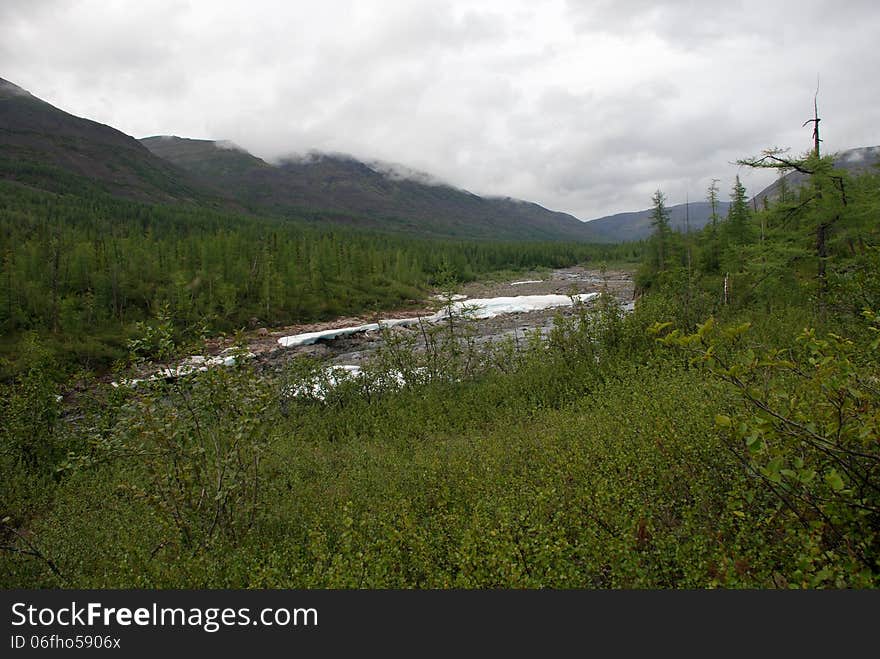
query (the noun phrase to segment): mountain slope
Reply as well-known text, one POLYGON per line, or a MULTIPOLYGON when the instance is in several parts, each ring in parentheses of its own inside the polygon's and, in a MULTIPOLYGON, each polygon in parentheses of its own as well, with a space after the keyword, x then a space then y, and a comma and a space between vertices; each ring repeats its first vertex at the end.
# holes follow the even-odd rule
POLYGON ((256 211, 343 222, 361 227, 447 237, 546 240, 583 240, 590 237, 582 222, 567 214, 552 212, 537 205, 506 199, 485 199, 453 187, 399 175, 394 169, 368 165, 344 156, 316 155, 272 165, 228 143, 174 138, 146 138, 143 143, 111 127, 66 113, 10 82, 0 79, 0 177, 56 192, 102 193, 150 202, 191 201, 238 208, 244 206, 256 211))
POLYGON ((112 194, 145 201, 167 201, 213 198, 216 194, 170 163, 154 155, 135 139, 111 127, 67 113, 41 100, 10 82, 0 79, 0 179, 12 179, 52 190, 68 190, 92 187, 112 194))
MULTIPOLYGON (((652 209, 645 209, 640 211, 621 213, 591 220, 586 223, 595 236, 603 242, 624 242, 645 239, 652 234, 651 219, 652 209)), ((711 216, 711 205, 707 202, 691 202, 693 203, 669 206, 670 216, 670 223, 673 229, 684 232, 686 227, 686 216, 691 230, 697 230, 709 223, 711 216)), ((726 217, 729 202, 719 200, 717 211, 719 218, 726 217)))
POLYGON ((272 165, 227 143, 162 136, 145 138, 141 142, 154 153, 204 180, 220 186, 241 201, 259 209, 285 213, 292 212, 318 215, 323 218, 377 228, 400 230, 429 235, 475 238, 547 240, 588 240, 594 235, 579 219, 567 214, 551 211, 536 204, 505 198, 485 198, 445 184, 432 182, 425 176, 414 178, 396 174, 393 168, 379 164, 368 164, 347 156, 313 153, 301 158, 291 158, 272 165))

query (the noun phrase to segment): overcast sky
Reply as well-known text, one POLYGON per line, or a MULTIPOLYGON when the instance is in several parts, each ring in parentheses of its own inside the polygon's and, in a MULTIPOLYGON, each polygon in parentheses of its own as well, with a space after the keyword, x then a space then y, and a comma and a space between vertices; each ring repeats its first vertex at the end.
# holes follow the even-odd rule
MULTIPOLYGON (((798 154, 810 146, 810 129, 800 126, 810 115, 818 75, 824 147, 830 151, 880 143, 880 5, 876 0, 712 1, 593 0, 576 1, 478 0, 276 0, 222 1, 0 0, 0 75, 68 112, 106 123, 137 137, 159 134, 231 140, 266 160, 313 149, 405 164, 477 193, 518 197, 585 218, 649 207, 652 192, 661 187, 672 203, 703 198, 711 177, 720 178, 725 196, 738 169, 732 162, 771 146, 791 147, 798 154)), ((773 179, 768 172, 739 171, 751 194, 773 179)))

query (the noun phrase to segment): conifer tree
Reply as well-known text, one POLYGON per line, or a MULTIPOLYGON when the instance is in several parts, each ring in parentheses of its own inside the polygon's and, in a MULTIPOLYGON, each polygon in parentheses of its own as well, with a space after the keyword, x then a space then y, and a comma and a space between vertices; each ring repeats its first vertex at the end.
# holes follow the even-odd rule
POLYGON ((713 178, 707 190, 707 200, 710 205, 710 220, 707 231, 708 235, 708 243, 703 262, 704 267, 707 272, 713 273, 718 272, 720 265, 720 249, 718 233, 718 224, 720 217, 718 213, 718 183, 719 179, 713 178))
POLYGON ((651 213, 651 225, 654 229, 653 239, 656 250, 657 266, 659 271, 664 271, 669 244, 670 226, 670 214, 666 204, 666 197, 659 188, 652 197, 653 207, 651 213))
POLYGON ((737 176, 731 193, 731 205, 728 212, 727 225, 727 229, 731 242, 738 244, 744 244, 749 242, 751 229, 750 220, 751 212, 748 204, 745 187, 742 184, 739 176, 737 176))

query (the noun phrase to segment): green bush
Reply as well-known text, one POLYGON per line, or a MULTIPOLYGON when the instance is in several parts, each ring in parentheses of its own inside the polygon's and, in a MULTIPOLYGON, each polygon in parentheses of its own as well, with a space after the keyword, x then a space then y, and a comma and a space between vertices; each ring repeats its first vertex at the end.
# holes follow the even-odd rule
MULTIPOLYGON (((880 338, 857 343, 830 332, 821 338, 815 330, 804 330, 793 347, 759 352, 743 343, 749 324, 718 329, 711 319, 690 336, 675 331, 663 338, 663 342, 694 354, 694 361, 741 393, 742 403, 730 414, 717 414, 716 423, 729 432, 728 449, 738 458, 755 481, 755 487, 765 488, 775 502, 772 524, 784 535, 797 541, 792 546, 796 567, 785 579, 801 586, 875 586, 880 576, 880 408, 877 352, 880 338)), ((766 504, 756 508, 753 488, 736 493, 751 514, 767 515, 766 504)), ((880 316, 867 310, 864 315, 875 333, 880 332, 880 316)))

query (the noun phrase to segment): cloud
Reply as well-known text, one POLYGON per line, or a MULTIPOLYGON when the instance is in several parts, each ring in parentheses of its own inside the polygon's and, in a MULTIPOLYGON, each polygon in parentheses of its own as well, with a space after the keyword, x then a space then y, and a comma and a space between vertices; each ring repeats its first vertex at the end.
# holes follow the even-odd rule
MULTIPOLYGON (((5 1, 0 6, 0 75, 63 109, 107 123, 136 136, 167 134, 230 141, 268 160, 318 150, 347 153, 369 162, 395 163, 394 172, 418 171, 478 193, 523 198, 585 218, 646 207, 655 188, 662 187, 672 203, 701 197, 713 176, 727 186, 739 171, 731 162, 775 144, 805 150, 811 137, 800 125, 810 114, 818 73, 826 149, 834 150, 876 143, 880 89, 872 83, 880 64, 880 14, 871 2, 828 3, 808 0, 798 3, 613 1, 533 3, 522 0, 341 0, 331 3, 274 0, 111 2, 95 0, 5 1)), ((772 178, 764 173, 742 171, 747 186, 755 192, 772 178)))

